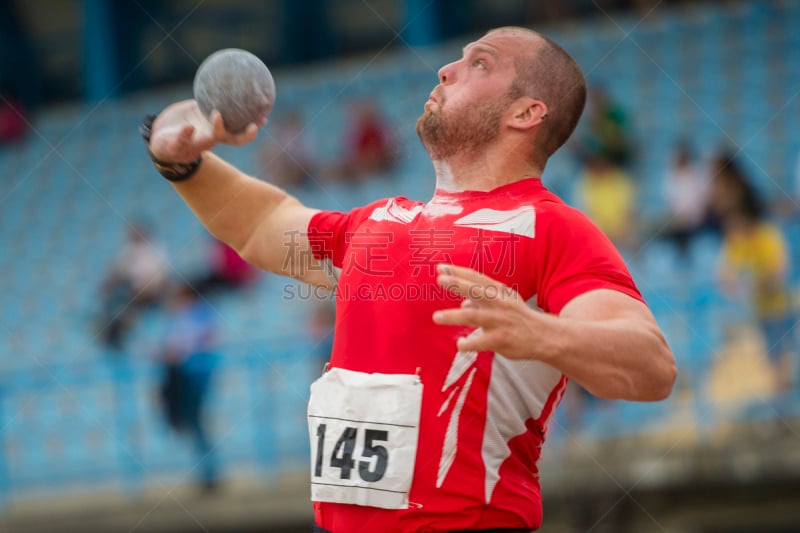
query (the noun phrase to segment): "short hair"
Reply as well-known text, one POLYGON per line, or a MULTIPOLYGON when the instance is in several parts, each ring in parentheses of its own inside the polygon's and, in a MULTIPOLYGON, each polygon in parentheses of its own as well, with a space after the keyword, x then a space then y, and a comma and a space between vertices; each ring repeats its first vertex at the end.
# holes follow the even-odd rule
POLYGON ((576 128, 585 106, 587 90, 585 78, 577 62, 560 46, 548 38, 528 28, 508 26, 495 29, 488 33, 502 32, 523 33, 538 38, 543 45, 515 56, 515 67, 517 75, 510 88, 512 98, 527 96, 540 100, 547 105, 548 112, 543 131, 545 135, 540 140, 536 155, 547 159, 566 142, 576 128))

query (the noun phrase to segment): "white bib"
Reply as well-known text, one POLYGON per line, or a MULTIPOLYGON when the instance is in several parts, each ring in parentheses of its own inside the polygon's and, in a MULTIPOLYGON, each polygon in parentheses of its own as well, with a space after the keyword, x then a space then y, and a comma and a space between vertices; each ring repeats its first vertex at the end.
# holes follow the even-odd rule
POLYGON ((313 383, 308 408, 308 419, 311 450, 311 496, 313 501, 343 503, 392 509, 408 509, 408 494, 412 481, 416 454, 422 394, 422 384, 418 376, 406 374, 371 374, 333 368, 313 383))

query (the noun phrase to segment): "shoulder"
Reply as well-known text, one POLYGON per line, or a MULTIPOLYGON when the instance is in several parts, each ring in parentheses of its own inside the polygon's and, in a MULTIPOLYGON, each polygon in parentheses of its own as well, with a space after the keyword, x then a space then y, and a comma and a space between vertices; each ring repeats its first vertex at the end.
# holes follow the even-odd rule
POLYGON ((592 232, 599 231, 595 224, 579 209, 565 203, 556 197, 556 201, 546 201, 540 202, 535 205, 537 212, 537 218, 543 229, 553 233, 565 235, 577 232, 584 232, 588 231, 592 232))
POLYGON ((387 198, 376 201, 368 205, 361 209, 361 213, 362 219, 371 219, 379 222, 384 221, 409 223, 425 208, 423 203, 399 196, 397 197, 387 198))
POLYGON ((575 233, 580 234, 589 232, 593 234, 600 231, 590 219, 579 209, 566 203, 558 196, 547 189, 543 187, 537 190, 527 191, 523 194, 513 196, 512 203, 516 206, 528 206, 533 208, 535 215, 536 235, 542 235, 557 236, 561 235, 565 236, 575 233))
POLYGON ((347 231, 353 231, 369 220, 380 222, 385 221, 408 222, 414 218, 418 212, 422 210, 423 206, 420 202, 416 202, 403 197, 394 197, 376 200, 363 206, 353 208, 349 212, 331 211, 320 211, 315 214, 310 223, 310 227, 317 229, 328 228, 332 226, 347 231))

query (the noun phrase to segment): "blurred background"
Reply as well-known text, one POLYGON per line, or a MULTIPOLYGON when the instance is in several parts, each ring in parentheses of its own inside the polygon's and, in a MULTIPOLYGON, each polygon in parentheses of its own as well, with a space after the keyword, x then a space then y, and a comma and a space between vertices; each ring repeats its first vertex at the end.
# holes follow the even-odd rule
POLYGON ((386 196, 431 197, 435 175, 413 129, 440 66, 461 56, 461 47, 495 25, 528 25, 556 40, 580 62, 591 88, 587 111, 574 137, 549 163, 543 178, 547 186, 590 215, 619 246, 678 357, 679 377, 673 396, 658 405, 600 401, 573 386, 551 423, 541 466, 545 511, 544 532, 800 532, 800 363, 795 329, 800 251, 800 99, 800 1, 512 0, 39 0, 0 0, 0 530, 14 531, 308 531, 311 519, 305 414, 308 386, 320 373, 331 347, 332 303, 290 281, 254 271, 229 249, 212 239, 151 165, 137 130, 144 115, 192 95, 191 80, 200 61, 218 48, 243 47, 265 60, 277 82, 277 101, 269 124, 251 146, 217 151, 250 174, 280 184, 313 207, 343 210, 386 196))

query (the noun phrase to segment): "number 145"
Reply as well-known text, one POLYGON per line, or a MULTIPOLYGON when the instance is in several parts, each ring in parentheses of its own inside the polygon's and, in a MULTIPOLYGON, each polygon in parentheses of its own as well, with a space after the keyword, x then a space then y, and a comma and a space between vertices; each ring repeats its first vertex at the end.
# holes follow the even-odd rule
MULTIPOLYGON (((358 429, 354 427, 346 427, 335 444, 329 458, 326 458, 324 448, 327 425, 323 423, 317 427, 317 445, 314 472, 314 477, 322 477, 323 462, 327 460, 330 467, 340 469, 340 479, 351 480, 351 470, 355 468, 357 462, 353 459, 358 433, 358 429)), ((365 429, 361 457, 358 463, 358 475, 365 482, 376 482, 384 477, 388 464, 388 451, 386 447, 375 443, 388 441, 388 432, 383 430, 365 429)))

